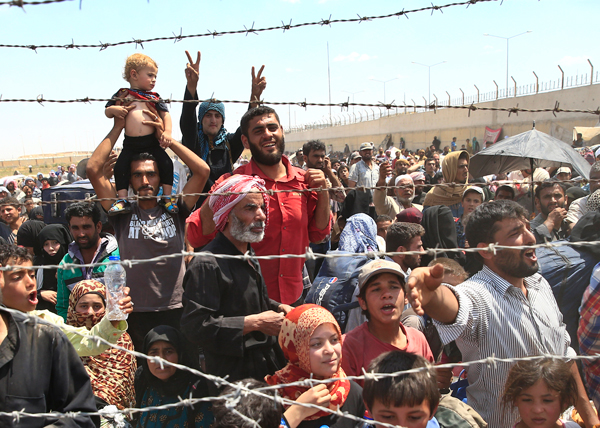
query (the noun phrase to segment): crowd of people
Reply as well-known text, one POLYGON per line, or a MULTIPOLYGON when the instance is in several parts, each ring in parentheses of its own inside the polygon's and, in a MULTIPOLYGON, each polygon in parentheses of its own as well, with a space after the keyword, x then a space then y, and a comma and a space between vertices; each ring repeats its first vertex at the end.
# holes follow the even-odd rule
POLYGON ((88 161, 86 173, 99 200, 70 203, 64 214, 65 224, 45 224, 43 215, 32 215, 21 196, 45 186, 27 177, 21 187, 10 181, 0 202, 0 265, 7 268, 0 276, 0 425, 7 426, 247 427, 252 419, 262 427, 367 427, 385 423, 406 427, 572 427, 574 422, 560 419, 570 405, 584 427, 600 425, 593 405, 600 406, 600 366, 595 359, 573 362, 573 356, 600 353, 599 316, 600 251, 594 246, 568 243, 600 240, 600 161, 592 161, 589 183, 576 177, 568 167, 516 171, 475 178, 469 172, 471 155, 483 149, 475 139, 458 149, 456 139, 443 149, 437 136, 429 148, 418 150, 377 148, 364 141, 357 152, 329 153, 321 140, 307 141, 299 152, 286 153, 283 129, 276 110, 258 104, 266 85, 263 69, 251 71, 251 101, 235 133, 226 132, 224 105, 216 100, 198 102, 200 59, 187 55, 185 102, 180 121, 183 141, 172 139, 170 114, 154 90, 158 68, 153 59, 138 53, 127 59, 124 76, 130 87, 118 90, 105 112, 114 124, 88 161), (127 279, 123 297, 118 303, 122 316, 109 313, 110 292, 105 285, 106 263, 123 260, 127 279), (455 370, 435 366, 442 363, 465 364, 467 392, 454 386, 455 370), (174 164, 163 156, 168 147, 190 172, 174 179, 174 164), (171 365, 180 364, 223 379, 216 382, 171 365), (117 159, 113 148, 123 132, 126 146, 117 159), (491 364, 467 364, 491 357, 502 359, 491 364), (245 148, 252 153, 249 163, 239 157, 245 148), (182 255, 183 250, 203 251, 193 258, 182 255), (531 246, 549 241, 558 245, 535 249, 531 246), (192 407, 181 401, 186 398, 199 399, 192 407), (134 358, 134 349, 151 358, 134 358), (328 258, 293 256, 313 253, 328 258), (134 406, 142 411, 118 413, 134 406), (491 244, 513 248, 490 249, 491 244))

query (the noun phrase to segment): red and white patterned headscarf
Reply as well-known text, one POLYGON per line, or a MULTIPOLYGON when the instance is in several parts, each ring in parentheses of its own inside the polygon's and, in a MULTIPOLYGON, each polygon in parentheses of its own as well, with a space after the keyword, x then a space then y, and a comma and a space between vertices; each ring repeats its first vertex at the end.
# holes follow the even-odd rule
MULTIPOLYGON (((312 304, 304 304, 294 309, 287 314, 283 322, 279 335, 279 343, 288 363, 285 367, 271 376, 266 376, 265 380, 269 385, 286 384, 311 378, 310 354, 310 339, 315 330, 322 324, 331 323, 337 332, 341 343, 342 339, 342 333, 336 320, 328 310, 318 305, 312 304)), ((329 409, 336 410, 343 405, 350 391, 350 384, 342 368, 340 359, 337 371, 332 377, 341 379, 327 384, 331 398, 329 409)), ((302 386, 289 386, 278 390, 283 397, 295 401, 303 393, 310 388, 302 386)), ((330 414, 324 411, 320 411, 305 420, 314 420, 330 414)))
POLYGON ((214 214, 213 218, 217 231, 224 231, 229 214, 238 202, 239 202, 250 192, 254 189, 263 192, 262 195, 265 206, 265 214, 267 218, 265 225, 268 225, 269 197, 266 193, 265 183, 262 179, 252 176, 239 174, 235 174, 221 182, 213 191, 209 199, 209 206, 214 214), (232 192, 238 192, 241 194, 225 195, 222 194, 232 192))

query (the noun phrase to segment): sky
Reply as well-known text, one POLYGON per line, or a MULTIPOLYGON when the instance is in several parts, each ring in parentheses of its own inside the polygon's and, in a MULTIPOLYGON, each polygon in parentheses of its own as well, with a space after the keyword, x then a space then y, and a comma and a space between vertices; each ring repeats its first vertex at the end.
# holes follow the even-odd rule
MULTIPOLYGON (((428 97, 428 68, 413 63, 429 64, 444 63, 431 68, 431 94, 459 97, 461 87, 468 96, 476 93, 475 84, 482 93, 495 90, 493 79, 503 88, 506 80, 506 40, 484 36, 485 33, 506 37, 532 31, 510 40, 509 73, 520 84, 535 83, 534 70, 542 82, 560 78, 559 63, 567 76, 589 73, 588 58, 600 71, 600 52, 597 47, 600 29, 585 17, 598 15, 600 4, 597 0, 508 0, 448 8, 410 14, 409 19, 398 17, 353 23, 339 23, 249 34, 150 42, 136 48, 135 44, 107 48, 57 49, 28 49, 0 48, 0 93, 3 99, 34 99, 41 95, 47 99, 108 98, 117 90, 128 85, 121 76, 126 57, 138 51, 150 56, 158 63, 159 71, 155 89, 163 98, 184 99, 186 51, 201 51, 199 97, 246 101, 250 97, 251 67, 265 65, 266 89, 262 97, 267 101, 329 102, 339 103, 349 101, 376 103, 384 101, 384 81, 394 79, 385 85, 385 102, 419 102, 428 97), (328 46, 330 77, 328 85, 328 46)), ((341 0, 215 0, 209 1, 81 0, 59 3, 21 8, 0 5, 0 44, 89 44, 208 32, 257 28, 314 21, 381 15, 435 5, 449 4, 452 0, 373 1, 341 0)), ((112 122, 104 116, 104 102, 70 104, 0 103, 0 160, 34 154, 47 155, 64 151, 93 150, 111 128, 112 122)), ((276 106, 284 127, 310 123, 329 116, 329 107, 276 106)), ((233 133, 247 106, 239 104, 226 104, 225 126, 233 133)), ((171 105, 174 138, 181 138, 178 124, 182 104, 171 105)), ((330 108, 334 116, 342 113, 339 107, 330 108)))

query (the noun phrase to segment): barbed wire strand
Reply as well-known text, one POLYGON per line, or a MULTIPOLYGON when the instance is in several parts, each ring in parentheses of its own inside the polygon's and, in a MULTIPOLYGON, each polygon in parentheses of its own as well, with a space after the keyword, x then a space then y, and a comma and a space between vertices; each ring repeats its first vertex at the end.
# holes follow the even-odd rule
MULTIPOLYGON (((560 103, 556 101, 554 107, 548 108, 522 108, 517 105, 513 107, 484 107, 473 104, 467 105, 437 105, 435 102, 427 105, 414 105, 387 103, 355 103, 351 102, 333 103, 314 103, 305 101, 267 101, 261 100, 251 102, 263 105, 298 106, 303 108, 312 107, 340 107, 342 110, 351 107, 372 107, 385 108, 389 110, 394 109, 427 109, 435 111, 439 109, 454 109, 469 110, 469 117, 472 111, 493 111, 508 112, 509 116, 513 113, 518 114, 519 112, 534 113, 550 112, 556 116, 556 113, 580 113, 585 114, 600 115, 600 107, 593 109, 566 109, 560 108, 560 103)), ((113 98, 92 98, 88 97, 72 99, 46 99, 41 95, 34 99, 19 98, 7 99, 0 98, 0 103, 39 103, 41 106, 44 103, 55 103, 59 104, 76 103, 107 102, 121 99, 113 98)), ((207 101, 214 101, 216 99, 197 100, 161 99, 155 102, 174 103, 197 103, 207 101)), ((218 102, 234 104, 249 104, 248 100, 216 100, 218 102)), ((129 100, 132 102, 149 102, 145 100, 129 100)))
MULTIPOLYGON (((520 184, 529 185, 539 185, 548 181, 530 181, 526 179, 522 180, 506 180, 494 181, 483 183, 471 183, 463 184, 451 183, 391 185, 380 186, 332 187, 321 188, 285 189, 256 190, 256 193, 265 193, 271 196, 278 193, 290 193, 313 192, 331 191, 331 192, 356 190, 360 191, 373 190, 388 190, 412 188, 420 188, 441 187, 445 188, 470 187, 485 187, 507 185, 516 185, 520 184)), ((86 199, 68 199, 52 201, 47 201, 41 200, 37 204, 46 205, 51 205, 82 202, 92 202, 115 201, 121 199, 118 196, 106 198, 97 198, 95 195, 86 199)), ((247 192, 225 192, 217 194, 209 192, 181 192, 170 196, 177 198, 188 196, 196 196, 200 197, 209 196, 221 197, 228 196, 247 194, 247 192)), ((599 183, 600 179, 592 179, 580 178, 582 179, 558 180, 554 180, 551 182, 560 183, 581 185, 579 184, 599 183)), ((159 199, 163 196, 145 196, 133 195, 126 198, 132 201, 159 199)), ((59 190, 61 186, 57 187, 55 185, 52 189, 59 190)))
MULTIPOLYGON (((443 5, 435 5, 409 10, 404 10, 388 14, 373 16, 361 16, 357 13, 357 18, 333 19, 331 17, 317 21, 292 24, 292 18, 287 25, 282 19, 282 25, 260 28, 254 28, 254 21, 250 27, 244 26, 245 29, 225 31, 213 31, 209 30, 205 33, 186 35, 182 35, 182 28, 178 35, 172 32, 173 36, 159 37, 144 39, 133 38, 130 40, 106 43, 100 42, 96 44, 75 44, 73 41, 69 44, 58 45, 38 44, 21 45, 17 44, 0 44, 0 48, 21 48, 33 50, 49 48, 74 49, 91 48, 98 48, 102 51, 110 47, 134 44, 136 48, 139 46, 143 48, 143 44, 158 41, 171 41, 178 42, 182 40, 191 38, 212 37, 237 34, 253 34, 257 35, 261 32, 265 32, 277 30, 283 30, 283 32, 296 28, 312 26, 322 26, 341 23, 358 23, 395 17, 399 18, 403 16, 408 18, 410 14, 427 11, 431 11, 431 15, 436 11, 443 13, 443 9, 458 6, 464 6, 468 7, 477 3, 498 2, 502 5, 503 0, 467 0, 467 1, 451 3, 443 5)), ((21 1, 17 0, 4 3, 18 6, 21 1)))
POLYGON ((26 5, 42 5, 54 3, 68 2, 75 1, 73 0, 47 0, 31 1, 15 0, 12 0, 8 1, 0 1, 0 6, 6 5, 10 6, 14 6, 22 8, 26 5))
MULTIPOLYGON (((278 395, 272 396, 264 392, 276 390, 292 386, 301 386, 310 388, 319 384, 327 384, 342 379, 355 380, 378 380, 427 371, 432 367, 438 369, 461 367, 467 368, 476 365, 485 365, 496 369, 499 363, 513 363, 519 361, 532 361, 550 358, 565 361, 585 360, 592 361, 600 359, 600 354, 588 355, 580 355, 569 357, 562 355, 545 354, 515 358, 498 358, 494 355, 477 360, 457 363, 449 363, 411 369, 390 373, 376 373, 363 371, 363 375, 340 378, 317 379, 313 378, 284 384, 271 385, 254 389, 250 389, 240 381, 233 383, 224 378, 213 375, 179 364, 170 362, 157 356, 151 356, 113 344, 101 337, 81 333, 73 327, 68 325, 58 325, 34 315, 7 308, 2 308, 7 312, 27 317, 25 323, 30 322, 42 324, 48 324, 62 330, 86 337, 99 343, 103 343, 113 348, 150 361, 163 367, 167 365, 190 373, 216 383, 217 386, 229 386, 235 389, 237 393, 218 397, 188 398, 183 400, 180 396, 178 402, 160 406, 141 408, 128 408, 111 413, 119 413, 129 416, 134 413, 140 413, 177 407, 182 405, 189 406, 199 402, 207 401, 226 400, 229 410, 236 404, 237 398, 241 393, 251 393, 280 403, 284 405, 298 405, 323 411, 360 422, 372 423, 372 421, 343 412, 339 408, 335 410, 308 403, 303 403, 287 399, 278 395)), ((33 414, 23 411, 0 412, 0 416, 8 416, 17 420, 22 417, 34 417, 73 418, 79 416, 111 416, 106 411, 92 412, 69 412, 65 413, 55 412, 33 414)), ((394 428, 399 426, 378 422, 379 425, 394 428)), ((248 418, 236 411, 234 412, 245 419, 248 418)), ((248 420, 254 424, 258 421, 248 420)))
POLYGON ((538 244, 517 246, 507 246, 491 243, 484 247, 468 248, 432 248, 421 251, 387 252, 338 253, 334 251, 326 254, 315 253, 308 247, 305 253, 295 254, 257 255, 249 252, 240 255, 218 254, 207 252, 193 252, 183 251, 159 256, 147 259, 128 259, 116 261, 82 264, 68 263, 56 265, 40 265, 36 266, 14 265, 0 266, 0 271, 9 271, 25 269, 49 269, 72 270, 82 268, 89 268, 119 264, 128 268, 136 265, 154 263, 174 258, 181 258, 191 256, 196 257, 209 257, 217 259, 242 260, 246 261, 253 260, 293 259, 298 258, 309 260, 338 258, 359 256, 368 257, 376 257, 406 255, 428 255, 436 258, 439 253, 450 252, 470 253, 489 252, 495 255, 498 251, 507 250, 525 250, 541 248, 552 248, 565 246, 578 247, 593 247, 600 246, 600 241, 582 241, 578 242, 562 241, 556 241, 538 244))

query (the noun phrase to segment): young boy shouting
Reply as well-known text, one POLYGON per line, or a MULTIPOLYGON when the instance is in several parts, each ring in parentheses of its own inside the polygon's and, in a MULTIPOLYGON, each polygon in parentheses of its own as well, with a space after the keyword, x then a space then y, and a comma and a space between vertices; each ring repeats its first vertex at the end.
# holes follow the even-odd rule
POLYGON ((158 102, 160 96, 152 91, 155 85, 158 71, 157 63, 149 57, 139 53, 127 57, 123 78, 130 83, 130 88, 123 88, 111 97, 120 99, 110 101, 106 104, 105 115, 109 118, 116 118, 125 119, 125 136, 123 144, 123 149, 114 167, 115 186, 119 198, 108 211, 109 215, 128 213, 131 209, 130 203, 127 199, 129 184, 131 162, 135 156, 141 153, 148 153, 153 156, 159 167, 161 183, 163 187, 163 197, 161 201, 170 213, 178 213, 175 199, 171 199, 173 180, 173 163, 163 148, 168 148, 171 143, 172 120, 165 102, 158 102), (155 135, 155 126, 149 125, 160 118, 164 124, 164 129, 161 135, 155 135))
POLYGON ((344 339, 342 352, 344 356, 342 366, 347 375, 362 375, 369 365, 371 361, 383 353, 395 350, 400 350, 413 354, 421 355, 433 363, 433 356, 425 337, 422 333, 415 329, 403 326, 400 320, 405 303, 405 288, 404 274, 397 263, 384 260, 377 260, 362 266, 359 278, 359 291, 358 300, 361 308, 368 321, 346 334, 344 339))
MULTIPOLYGON (((63 318, 46 310, 35 310, 38 300, 38 292, 36 284, 35 270, 31 268, 33 264, 33 258, 25 248, 12 245, 0 245, 0 266, 21 266, 21 269, 5 270, 0 273, 0 288, 2 292, 4 306, 34 315, 55 325, 60 328, 65 325, 63 318)), ((111 343, 116 344, 121 335, 126 331, 128 326, 126 321, 110 321, 105 317, 89 331, 86 327, 71 327, 63 331, 80 357, 99 355, 108 349, 110 346, 90 338, 94 336, 99 336, 111 343)), ((127 296, 119 302, 119 308, 126 313, 131 313, 133 308, 131 297, 127 296)))
MULTIPOLYGON (((439 428, 440 426, 434 415, 438 407, 440 399, 440 394, 437 388, 435 370, 431 367, 423 371, 391 377, 381 378, 377 380, 371 379, 364 380, 363 399, 370 414, 375 422, 375 426, 379 426, 376 422, 380 422, 410 428, 439 428)), ((427 360, 419 356, 399 351, 392 351, 381 355, 372 361, 368 371, 375 373, 393 373, 428 366, 427 360)))

